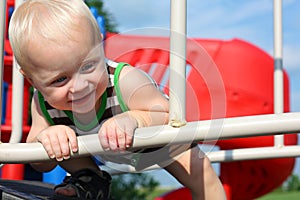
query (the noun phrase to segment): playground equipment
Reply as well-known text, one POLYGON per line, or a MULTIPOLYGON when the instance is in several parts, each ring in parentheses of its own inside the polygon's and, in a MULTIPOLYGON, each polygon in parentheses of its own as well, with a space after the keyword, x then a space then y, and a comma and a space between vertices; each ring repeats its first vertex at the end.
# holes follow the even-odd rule
MULTIPOLYGON (((169 58, 170 41, 166 38, 158 37, 146 37, 115 35, 109 35, 105 43, 107 57, 116 60, 125 61, 142 69, 152 75, 165 91, 170 94, 172 108, 171 121, 180 128, 174 128, 170 126, 145 128, 136 131, 136 138, 133 148, 152 145, 161 146, 172 142, 174 143, 189 142, 193 139, 206 143, 219 145, 222 151, 209 153, 208 155, 212 162, 221 162, 221 177, 228 199, 252 199, 267 193, 281 184, 290 174, 293 168, 295 159, 286 157, 300 156, 299 146, 287 146, 296 144, 298 137, 294 134, 284 135, 284 144, 281 136, 269 136, 274 134, 294 133, 300 130, 300 113, 279 114, 289 110, 288 76, 282 73, 282 90, 282 107, 278 109, 273 100, 273 96, 279 96, 273 85, 273 80, 277 80, 273 75, 274 60, 267 54, 251 44, 237 39, 229 41, 190 39, 171 49, 174 54, 169 58), (163 133, 145 141, 141 135, 158 129, 163 133), (165 78, 174 73, 170 68, 175 67, 181 68, 175 72, 175 81, 182 84, 171 83, 165 78), (186 78, 182 73, 182 66, 185 72, 185 57, 188 65, 188 69, 186 78), (174 55, 180 57, 175 61, 167 68, 174 55), (187 44, 187 52, 185 56, 185 51, 179 52, 187 44), (268 115, 275 112, 277 115, 268 115), (172 88, 174 84, 179 87, 172 88), (185 87, 187 94, 185 98, 185 87)), ((49 159, 40 144, 0 144, 0 160, 5 163, 23 163, 49 159), (21 157, 19 151, 23 152, 21 157)), ((103 153, 102 149, 92 148, 99 145, 92 134, 91 136, 78 137, 80 145, 79 154, 103 153)), ((164 196, 159 199, 188 199, 190 195, 186 189, 180 189, 164 196)), ((185 38, 185 34, 182 30, 183 22, 175 23, 176 34, 171 41, 177 38, 177 44, 185 38)), ((275 60, 275 69, 282 69, 280 54, 275 60)), ((12 60, 11 55, 5 57, 6 62, 5 68, 11 68, 12 60)), ((29 103, 24 103, 23 115, 27 116, 29 103)), ((177 14, 186 6, 178 5, 175 9, 177 14)), ((24 138, 29 127, 24 124, 23 131, 24 138)), ((7 41, 6 51, 11 52, 7 41)), ((29 91, 25 84, 24 94, 29 91)), ((11 130, 11 125, 8 125, 8 134, 11 130)), ((180 16, 178 20, 186 20, 180 16)), ((0 139, 5 142, 5 137, 0 139)))
MULTIPOLYGON (((30 86, 28 82, 23 83, 21 78, 20 81, 12 81, 18 77, 16 76, 22 76, 13 71, 13 62, 12 51, 9 44, 7 28, 3 29, 3 34, 4 47, 3 51, 4 55, 4 60, 3 77, 3 83, 6 88, 4 87, 2 99, 2 111, 1 140, 3 142, 10 142, 14 143, 19 142, 24 142, 27 134, 30 128, 29 123, 30 118, 29 115, 29 111, 28 107, 30 99, 30 86), (12 86, 12 82, 16 83, 12 86), (19 96, 23 96, 22 100, 19 96), (15 117, 19 115, 23 117, 15 117), (15 91, 13 95, 12 91, 15 91)), ((24 164, 14 164, 12 165, 5 165, 2 169, 2 178, 10 178, 19 180, 24 178, 23 174, 24 170, 24 164)), ((8 0, 6 6, 0 8, 5 8, 3 13, 6 15, 4 23, 6 28, 8 27, 9 19, 13 11, 15 2, 11 0, 8 0)))
MULTIPOLYGON (((229 41, 212 40, 188 39, 186 60, 190 69, 187 74, 186 115, 187 122, 202 120, 219 119, 223 117, 234 117, 249 116, 273 113, 273 59, 263 51, 247 42, 238 39, 234 39, 229 41), (210 77, 218 83, 218 74, 222 79, 223 86, 215 83, 216 88, 208 85, 210 77), (211 63, 210 56, 216 64, 211 63)), ((221 172, 220 177, 223 183, 229 199, 252 199, 262 195, 281 185, 284 180, 291 174, 295 162, 294 158, 287 158, 283 159, 277 159, 242 161, 230 162, 221 163, 221 172)), ((150 73, 157 82, 162 84, 166 92, 168 92, 164 77, 168 76, 169 70, 169 63, 168 50, 169 42, 168 38, 158 37, 150 37, 119 35, 109 35, 106 44, 106 56, 115 60, 125 61, 150 73)), ((274 147, 274 136, 260 136, 260 137, 229 139, 231 140, 220 140, 215 143, 222 150, 236 149, 258 147, 274 147)), ((288 78, 285 73, 284 78, 285 103, 284 108, 284 112, 289 112, 289 97, 288 78)), ((173 193, 169 194, 161 199, 174 199, 183 193, 188 196, 189 191, 185 189, 181 189, 173 193)), ((297 137, 294 133, 290 135, 285 135, 285 145, 293 145, 297 143, 297 137)), ((217 138, 218 134, 211 131, 207 134, 214 134, 217 138)), ((218 128, 213 131, 219 132, 218 128)), ((238 130, 235 134, 239 135, 238 130)))

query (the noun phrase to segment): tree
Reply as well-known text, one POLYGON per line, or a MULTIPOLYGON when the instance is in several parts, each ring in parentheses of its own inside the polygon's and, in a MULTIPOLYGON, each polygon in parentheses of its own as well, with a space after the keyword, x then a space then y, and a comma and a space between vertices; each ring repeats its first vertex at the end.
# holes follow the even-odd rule
POLYGON ((111 32, 117 32, 117 24, 114 19, 113 15, 104 9, 103 2, 102 0, 85 0, 85 2, 91 9, 91 7, 95 7, 97 10, 99 15, 103 17, 105 21, 105 27, 106 31, 111 32))
POLYGON ((133 174, 127 174, 117 175, 113 177, 112 184, 112 192, 111 192, 114 199, 123 200, 145 200, 148 195, 155 190, 155 189, 159 184, 155 179, 154 181, 153 177, 143 173, 137 173, 133 174))
POLYGON ((284 188, 288 191, 299 191, 300 189, 300 182, 299 178, 296 174, 292 174, 288 179, 286 184, 286 188, 284 188))

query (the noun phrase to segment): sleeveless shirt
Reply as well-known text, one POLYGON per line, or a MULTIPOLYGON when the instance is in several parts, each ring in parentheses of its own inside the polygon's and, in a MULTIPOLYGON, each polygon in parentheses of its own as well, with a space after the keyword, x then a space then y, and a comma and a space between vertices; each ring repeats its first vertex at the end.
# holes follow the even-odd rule
MULTIPOLYGON (((63 110, 59 110, 51 106, 44 98, 40 92, 38 92, 38 97, 41 110, 44 116, 50 125, 64 125, 68 126, 74 130, 77 135, 97 134, 103 122, 108 119, 120 113, 128 111, 128 109, 121 95, 119 85, 119 76, 121 71, 123 67, 130 64, 124 63, 117 63, 110 60, 106 60, 107 69, 109 76, 109 82, 107 87, 103 95, 100 107, 95 116, 94 120, 88 125, 84 125, 77 121, 73 116, 72 111, 63 110)), ((140 170, 152 165, 155 163, 165 162, 165 160, 172 159, 168 156, 172 151, 169 150, 169 147, 165 148, 154 148, 142 149, 137 151, 111 155, 100 155, 102 156, 94 155, 92 156, 97 163, 104 163, 109 161, 117 163, 128 164, 134 166, 136 170, 140 170)), ((154 80, 149 76, 150 79, 156 88, 159 90, 158 86, 154 80)), ((168 99, 168 96, 163 93, 162 94, 168 99)))

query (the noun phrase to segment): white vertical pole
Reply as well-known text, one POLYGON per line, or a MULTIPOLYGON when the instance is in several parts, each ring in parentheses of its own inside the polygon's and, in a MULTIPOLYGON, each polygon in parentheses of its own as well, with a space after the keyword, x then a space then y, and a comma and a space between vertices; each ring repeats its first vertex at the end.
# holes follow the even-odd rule
POLYGON ((169 120, 169 124, 174 127, 180 127, 186 124, 185 116, 186 114, 186 81, 186 32, 186 0, 171 0, 170 40, 170 90, 169 113, 170 111, 169 120))
MULTIPOLYGON (((276 114, 285 112, 284 111, 284 92, 283 71, 282 49, 282 0, 274 0, 274 113, 276 114)), ((274 136, 274 145, 277 146, 283 146, 284 144, 284 139, 283 135, 276 135, 278 136, 274 136)))
MULTIPOLYGON (((23 95, 24 83, 24 79, 22 75, 19 71, 19 67, 17 63, 14 58, 13 67, 13 71, 12 98, 12 131, 10 141, 10 143, 17 143, 21 141, 23 132, 22 123, 23 125, 23 95)), ((15 0, 15 9, 21 4, 23 3, 23 0, 15 0)))
MULTIPOLYGON (((2 31, 0 31, 0 95, 1 93, 0 102, 0 119, 2 119, 2 95, 3 77, 4 59, 4 48, 5 32, 6 14, 6 0, 2 0, 0 3, 0 13, 2 13, 0 17, 0 27, 2 27, 2 31)), ((1 122, 0 124, 0 141, 1 139, 1 122)))

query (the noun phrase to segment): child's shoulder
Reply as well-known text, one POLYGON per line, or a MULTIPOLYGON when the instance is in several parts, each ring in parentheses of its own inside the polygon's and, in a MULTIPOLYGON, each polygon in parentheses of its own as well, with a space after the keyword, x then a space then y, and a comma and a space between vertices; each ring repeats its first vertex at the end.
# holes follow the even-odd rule
POLYGON ((128 63, 122 62, 117 62, 110 60, 109 61, 107 58, 106 63, 110 71, 110 73, 114 73, 116 75, 120 78, 125 78, 129 76, 129 77, 134 76, 135 73, 140 73, 140 70, 132 66, 128 63), (115 73, 116 71, 117 73, 115 73))
POLYGON ((117 62, 112 60, 106 59, 105 61, 108 67, 115 68, 115 69, 125 67, 123 66, 128 66, 132 67, 131 66, 129 63, 123 62, 117 62))

